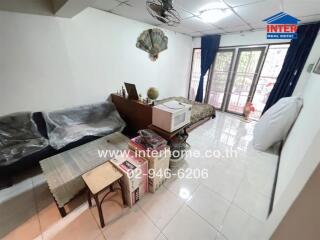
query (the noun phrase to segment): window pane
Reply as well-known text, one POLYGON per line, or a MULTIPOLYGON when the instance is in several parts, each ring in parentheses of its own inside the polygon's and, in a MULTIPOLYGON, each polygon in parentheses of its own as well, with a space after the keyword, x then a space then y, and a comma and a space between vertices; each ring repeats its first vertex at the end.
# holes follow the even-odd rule
POLYGON ((251 113, 250 118, 255 119, 259 119, 261 115, 270 94, 273 88, 277 78, 281 70, 285 56, 289 47, 289 44, 283 44, 279 45, 270 45, 261 73, 256 89, 253 100, 253 104, 255 108, 255 111, 251 113))
POLYGON ((209 93, 208 103, 212 105, 217 109, 221 109, 224 98, 225 93, 225 89, 227 84, 229 73, 231 67, 233 55, 233 51, 221 51, 217 53, 217 54, 214 66, 214 70, 213 70, 211 87, 209 93))
POLYGON ((252 84, 256 74, 256 70, 262 53, 262 49, 252 49, 248 50, 239 50, 238 62, 236 68, 236 72, 231 93, 230 102, 229 100, 228 109, 229 111, 237 113, 242 114, 245 106, 247 102, 252 84))

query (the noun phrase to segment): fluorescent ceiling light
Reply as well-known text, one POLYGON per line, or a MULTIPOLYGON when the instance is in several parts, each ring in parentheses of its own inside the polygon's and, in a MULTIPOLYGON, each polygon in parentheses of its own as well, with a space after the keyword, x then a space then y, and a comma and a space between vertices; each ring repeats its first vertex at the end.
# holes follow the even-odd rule
POLYGON ((199 11, 199 16, 202 21, 208 23, 213 23, 217 22, 222 19, 230 15, 231 15, 232 11, 222 2, 217 2, 207 5, 199 11))
POLYGON ((201 11, 200 16, 199 16, 202 21, 208 23, 213 23, 217 22, 222 19, 230 15, 231 14, 231 10, 229 9, 207 9, 209 10, 205 10, 201 11))

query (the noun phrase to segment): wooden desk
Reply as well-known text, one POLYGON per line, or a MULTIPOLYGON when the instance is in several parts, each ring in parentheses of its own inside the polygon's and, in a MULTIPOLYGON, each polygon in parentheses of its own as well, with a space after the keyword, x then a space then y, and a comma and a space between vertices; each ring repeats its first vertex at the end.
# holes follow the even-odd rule
POLYGON ((127 124, 127 128, 135 133, 140 130, 143 129, 147 129, 148 125, 152 124, 152 106, 137 100, 131 100, 123 97, 116 94, 111 94, 111 97, 112 101, 115 105, 120 115, 124 120, 127 124))

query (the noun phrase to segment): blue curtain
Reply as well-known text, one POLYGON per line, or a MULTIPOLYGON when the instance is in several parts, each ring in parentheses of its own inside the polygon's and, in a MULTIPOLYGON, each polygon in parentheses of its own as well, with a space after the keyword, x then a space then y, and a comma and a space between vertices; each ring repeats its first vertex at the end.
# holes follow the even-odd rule
POLYGON ((270 94, 264 109, 263 113, 276 103, 280 98, 287 97, 291 96, 294 90, 301 73, 303 69, 308 56, 310 52, 314 42, 319 32, 320 22, 316 23, 299 26, 297 32, 298 38, 292 40, 284 61, 283 65, 274 87, 270 94))
POLYGON ((196 96, 195 101, 200 102, 204 101, 203 100, 203 91, 204 77, 212 64, 218 51, 221 37, 220 35, 206 35, 208 36, 203 36, 201 39, 201 74, 196 96))

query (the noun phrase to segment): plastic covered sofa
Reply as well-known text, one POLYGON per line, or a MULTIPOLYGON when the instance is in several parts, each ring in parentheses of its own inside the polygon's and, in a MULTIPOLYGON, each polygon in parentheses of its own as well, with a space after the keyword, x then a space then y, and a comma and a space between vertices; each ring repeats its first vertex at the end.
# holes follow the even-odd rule
POLYGON ((33 121, 31 112, 22 112, 18 113, 15 113, 1 117, 0 118, 0 166, 4 166, 11 165, 27 156, 39 151, 47 147, 48 145, 48 141, 45 137, 41 135, 37 128, 37 124, 33 121))
POLYGON ((15 174, 39 163, 39 161, 62 152, 66 151, 115 132, 122 131, 125 126, 125 122, 120 117, 113 103, 108 102, 101 103, 61 110, 49 113, 36 112, 34 113, 18 113, 11 115, 0 117, 0 187, 8 186, 12 185, 12 178, 15 174))
POLYGON ((122 131, 125 125, 125 124, 117 112, 113 103, 105 102, 105 103, 86 105, 47 113, 46 111, 43 115, 45 119, 50 145, 57 150, 58 150, 73 142, 77 141, 86 136, 104 136, 112 133, 116 131, 122 131))

